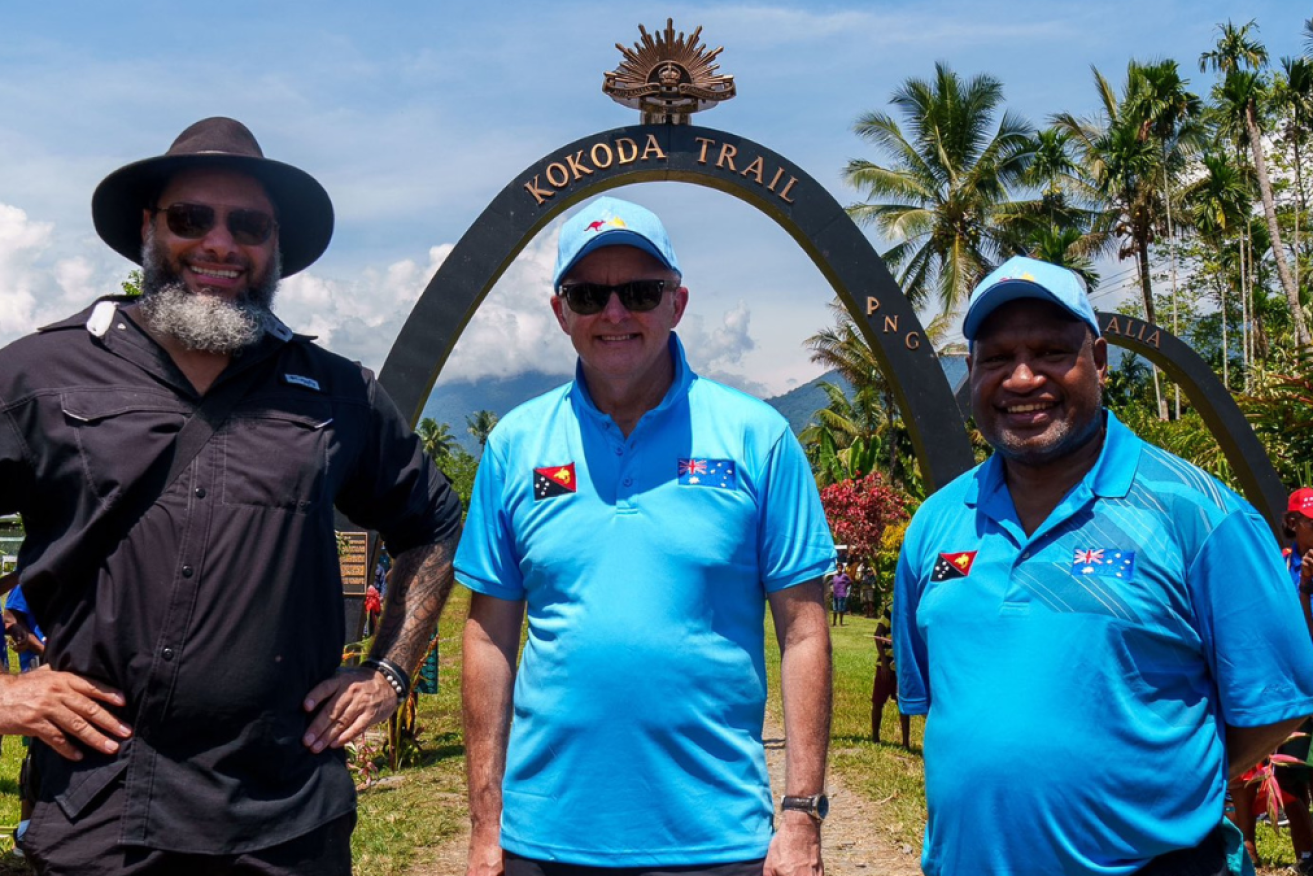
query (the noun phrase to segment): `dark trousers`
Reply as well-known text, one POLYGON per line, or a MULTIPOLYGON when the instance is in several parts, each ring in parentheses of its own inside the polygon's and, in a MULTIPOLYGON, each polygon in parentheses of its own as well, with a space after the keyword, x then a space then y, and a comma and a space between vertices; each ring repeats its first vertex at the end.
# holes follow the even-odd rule
POLYGON ((1142 869, 1136 872, 1136 876, 1228 876, 1228 871, 1225 839, 1223 830, 1220 826, 1212 832, 1196 847, 1174 851, 1157 857, 1142 869))
POLYGON ((23 849, 40 876, 229 876, 352 876, 350 840, 357 818, 352 812, 290 841, 253 852, 229 855, 206 855, 163 851, 120 845, 120 813, 121 783, 116 782, 106 802, 81 816, 76 823, 69 821, 56 803, 40 803, 32 821, 40 820, 39 847, 24 842, 23 849))
POLYGON ((681 866, 630 867, 620 868, 593 867, 531 859, 508 852, 504 855, 506 860, 505 876, 762 876, 765 858, 726 864, 681 866))

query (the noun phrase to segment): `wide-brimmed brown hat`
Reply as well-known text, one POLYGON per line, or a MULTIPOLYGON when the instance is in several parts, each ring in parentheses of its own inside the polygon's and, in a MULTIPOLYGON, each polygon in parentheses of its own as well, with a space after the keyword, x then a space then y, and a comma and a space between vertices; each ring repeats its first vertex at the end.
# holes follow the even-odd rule
POLYGON ((164 155, 130 163, 107 176, 96 189, 91 204, 96 231, 110 247, 139 265, 142 261, 142 209, 153 206, 150 201, 159 194, 171 176, 181 170, 199 167, 221 167, 239 170, 262 182, 278 214, 282 275, 291 276, 313 263, 326 250, 334 229, 333 205, 325 189, 309 174, 291 165, 265 158, 256 139, 246 126, 231 118, 215 117, 196 122, 180 134, 164 155))

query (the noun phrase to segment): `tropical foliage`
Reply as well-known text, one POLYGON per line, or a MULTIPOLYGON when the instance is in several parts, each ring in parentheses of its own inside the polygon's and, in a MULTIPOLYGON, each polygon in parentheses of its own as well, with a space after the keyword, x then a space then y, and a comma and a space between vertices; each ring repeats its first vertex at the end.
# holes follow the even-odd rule
POLYGON ((848 210, 858 223, 871 224, 896 243, 883 254, 909 298, 919 306, 934 300, 943 312, 955 312, 965 301, 971 287, 1005 254, 1016 252, 1010 229, 1021 217, 1013 205, 1036 151, 1032 126, 1024 118, 1002 110, 1003 90, 1000 81, 983 74, 965 80, 941 62, 930 80, 910 78, 889 99, 903 117, 905 128, 892 115, 877 111, 861 115, 853 129, 888 158, 883 164, 854 158, 843 173, 846 181, 866 197, 848 210))
POLYGON ((849 558, 875 568, 882 549, 882 539, 887 528, 906 521, 909 516, 909 501, 901 492, 888 486, 880 472, 874 472, 863 477, 832 484, 821 491, 821 500, 837 542, 847 545, 849 558))
MULTIPOLYGON (((1129 59, 1121 76, 1093 70, 1089 107, 1056 108, 1039 129, 1006 108, 1003 84, 986 72, 966 79, 941 62, 929 78, 910 77, 888 97, 893 110, 862 113, 854 132, 875 154, 848 162, 843 178, 860 196, 848 212, 885 240, 884 258, 924 319, 938 321, 938 345, 960 324, 961 308, 977 279, 1018 252, 1070 267, 1084 276, 1099 309, 1117 309, 1162 325, 1191 345, 1232 389, 1288 487, 1313 482, 1313 365, 1308 314, 1313 272, 1307 163, 1313 107, 1313 18, 1303 32, 1305 55, 1271 61, 1255 21, 1218 23, 1214 42, 1189 59, 1129 59), (1186 68, 1199 67, 1199 81, 1192 82, 1186 68)), ((879 471, 885 486, 920 495, 915 463, 892 393, 861 328, 837 305, 830 325, 807 340, 814 357, 842 377, 826 389, 827 401, 802 436, 821 486, 860 482, 879 471)), ((1160 389, 1159 373, 1142 358, 1128 354, 1115 361, 1105 400, 1139 433, 1231 482, 1233 474, 1216 441, 1183 392, 1160 389)))
MULTIPOLYGON (((423 418, 416 428, 416 432, 426 453, 430 456, 451 482, 464 508, 468 509, 479 461, 458 444, 447 423, 438 423, 431 418, 423 418)), ((467 418, 473 435, 473 420, 482 422, 490 419, 493 425, 496 421, 496 415, 488 411, 481 411, 467 418)), ((486 433, 483 438, 486 442, 486 433)))

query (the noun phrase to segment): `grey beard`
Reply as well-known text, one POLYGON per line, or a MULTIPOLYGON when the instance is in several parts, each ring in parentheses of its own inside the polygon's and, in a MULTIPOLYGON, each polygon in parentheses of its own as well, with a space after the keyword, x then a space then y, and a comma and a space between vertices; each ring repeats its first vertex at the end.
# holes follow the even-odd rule
POLYGON ((219 354, 234 354, 259 342, 264 336, 273 318, 271 306, 279 279, 281 266, 278 250, 262 283, 249 289, 235 301, 193 293, 179 275, 168 266, 164 254, 155 246, 154 231, 151 227, 143 246, 143 271, 139 311, 146 325, 154 331, 170 337, 189 350, 219 354))

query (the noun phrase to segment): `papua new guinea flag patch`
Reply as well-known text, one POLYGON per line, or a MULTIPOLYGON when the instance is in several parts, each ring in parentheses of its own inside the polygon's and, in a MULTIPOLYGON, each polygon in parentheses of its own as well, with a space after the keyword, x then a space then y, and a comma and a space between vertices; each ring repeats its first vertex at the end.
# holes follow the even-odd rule
POLYGON ((931 580, 937 582, 967 577, 970 572, 978 551, 965 551, 967 552, 941 553, 933 569, 931 580))
POLYGON ((534 496, 536 501, 567 494, 574 494, 577 488, 574 462, 565 465, 544 467, 534 469, 534 496))

